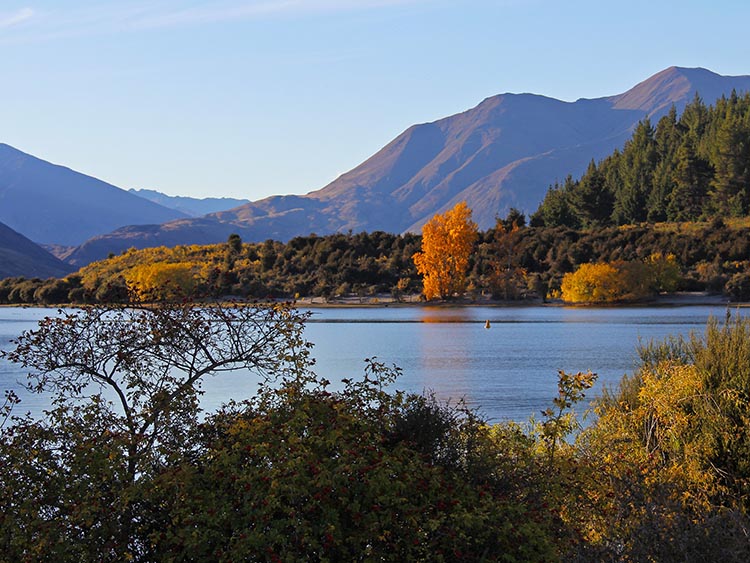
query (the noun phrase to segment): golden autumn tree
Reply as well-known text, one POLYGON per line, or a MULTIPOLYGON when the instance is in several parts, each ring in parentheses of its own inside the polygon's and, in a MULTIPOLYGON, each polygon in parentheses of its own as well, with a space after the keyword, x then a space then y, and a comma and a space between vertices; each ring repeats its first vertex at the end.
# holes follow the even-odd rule
POLYGON ((461 202, 443 214, 437 214, 422 228, 422 251, 414 254, 413 258, 419 274, 423 275, 423 293, 427 299, 445 299, 464 292, 466 288, 466 272, 469 260, 477 235, 477 225, 471 219, 472 212, 465 202, 461 202))
POLYGON ((138 293, 141 298, 152 299, 174 299, 191 294, 195 288, 196 282, 193 273, 194 265, 189 262, 169 263, 157 262, 138 265, 125 272, 125 278, 128 284, 138 293))

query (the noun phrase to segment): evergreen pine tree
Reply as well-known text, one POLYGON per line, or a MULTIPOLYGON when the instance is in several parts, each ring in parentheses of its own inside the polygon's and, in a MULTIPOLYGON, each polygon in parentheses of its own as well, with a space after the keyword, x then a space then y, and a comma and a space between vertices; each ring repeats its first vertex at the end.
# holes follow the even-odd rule
POLYGON ((631 139, 625 144, 620 161, 620 172, 622 183, 615 192, 615 199, 613 209, 613 219, 616 224, 630 224, 644 221, 647 217, 647 209, 646 204, 650 193, 653 187, 653 175, 657 159, 656 144, 654 138, 654 131, 648 119, 638 123, 631 139))
POLYGON ((673 174, 674 187, 669 195, 667 205, 667 216, 670 221, 696 221, 703 215, 707 199, 708 187, 712 174, 709 163, 697 155, 693 140, 690 136, 686 136, 683 142, 676 153, 673 174))
POLYGON ((711 205, 715 214, 737 216, 746 215, 749 209, 750 189, 750 112, 742 112, 735 92, 726 105, 726 113, 719 123, 712 143, 711 162, 715 171, 710 191, 711 205))
POLYGON ((547 194, 537 210, 531 217, 531 226, 543 226, 548 227, 565 226, 573 228, 579 228, 580 224, 568 201, 569 193, 574 190, 574 183, 571 176, 567 176, 565 185, 561 186, 558 182, 548 188, 547 194))
POLYGON ((647 220, 654 222, 666 220, 668 215, 667 210, 669 196, 674 188, 674 177, 675 155, 680 145, 684 132, 678 121, 676 106, 672 105, 668 114, 658 121, 655 136, 657 151, 657 162, 654 169, 652 187, 647 200, 647 220))
POLYGON ((696 93, 692 101, 686 105, 680 117, 679 123, 681 128, 686 135, 690 136, 694 143, 697 151, 701 154, 701 148, 699 145, 701 141, 705 136, 711 119, 709 109, 704 103, 701 97, 696 93))
POLYGON ((613 209, 613 195, 607 188, 606 178, 592 159, 586 172, 579 182, 570 190, 569 202, 571 210, 577 217, 583 228, 608 226, 613 209))

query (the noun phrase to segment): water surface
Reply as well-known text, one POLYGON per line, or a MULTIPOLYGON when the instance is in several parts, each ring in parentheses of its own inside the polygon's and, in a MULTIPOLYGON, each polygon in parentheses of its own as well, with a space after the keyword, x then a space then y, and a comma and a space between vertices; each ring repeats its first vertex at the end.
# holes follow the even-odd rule
MULTIPOLYGON (((603 385, 615 385, 624 374, 632 372, 637 362, 637 344, 697 330, 702 332, 709 316, 723 318, 727 312, 724 305, 708 306, 599 308, 576 308, 549 306, 528 307, 406 307, 314 309, 304 334, 314 345, 315 371, 336 384, 342 379, 362 374, 365 358, 377 357, 379 361, 399 366, 404 372, 394 388, 415 392, 432 391, 441 399, 464 399, 491 420, 523 420, 547 407, 556 393, 557 372, 561 369, 573 372, 590 370, 600 375, 592 396, 599 394, 603 385)), ((210 411, 229 399, 243 399, 255 391, 257 379, 248 373, 231 373, 206 380, 202 405, 210 411)), ((0 308, 0 346, 8 349, 10 339, 35 326, 37 321, 55 311, 42 309, 0 308)), ((28 394, 22 388, 24 373, 15 366, 0 362, 0 389, 14 389, 23 397, 22 409, 37 413, 48 405, 47 398, 28 394)))

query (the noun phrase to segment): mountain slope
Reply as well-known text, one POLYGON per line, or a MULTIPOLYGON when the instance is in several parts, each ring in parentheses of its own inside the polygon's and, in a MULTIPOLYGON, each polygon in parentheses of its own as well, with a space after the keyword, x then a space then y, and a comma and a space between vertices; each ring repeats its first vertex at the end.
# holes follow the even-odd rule
POLYGON ((224 197, 218 198, 214 197, 204 198, 197 198, 181 196, 170 196, 155 190, 145 189, 134 189, 130 188, 128 192, 168 208, 173 209, 192 217, 199 217, 208 214, 226 210, 249 203, 249 200, 224 197))
POLYGON ((183 213, 158 205, 99 180, 64 167, 55 165, 22 152, 6 144, 0 144, 0 221, 38 243, 47 243, 65 245, 78 245, 93 236, 111 231, 121 226, 139 223, 161 223, 183 217, 183 213))
MULTIPOLYGON (((722 94, 750 90, 750 76, 724 77, 706 70, 670 67, 620 95, 566 102, 534 94, 504 94, 488 98, 470 110, 430 123, 412 126, 367 160, 319 190, 300 196, 275 196, 203 218, 232 226, 245 240, 285 239, 310 233, 326 234, 338 231, 383 230, 393 232, 416 230, 429 218, 463 200, 474 210, 474 217, 481 229, 493 226, 496 215, 504 216, 511 206, 529 212, 536 209, 550 184, 570 174, 580 177, 591 159, 600 160, 625 143, 639 121, 649 116, 654 122, 668 111, 673 103, 680 111, 698 92, 710 104, 722 94)), ((192 242, 191 223, 164 225, 171 239, 184 232, 184 242, 192 242)), ((139 239, 136 228, 128 231, 129 245, 140 247, 154 237, 152 228, 139 239)), ((103 256, 78 252, 78 260, 89 261, 103 256)), ((212 242, 224 240, 223 232, 217 232, 212 242)), ((116 244, 117 234, 107 235, 110 244, 116 244)))
POLYGON ((59 260, 42 248, 27 238, 0 222, 0 279, 17 276, 46 278, 53 277, 63 277, 73 269, 69 265, 59 260))

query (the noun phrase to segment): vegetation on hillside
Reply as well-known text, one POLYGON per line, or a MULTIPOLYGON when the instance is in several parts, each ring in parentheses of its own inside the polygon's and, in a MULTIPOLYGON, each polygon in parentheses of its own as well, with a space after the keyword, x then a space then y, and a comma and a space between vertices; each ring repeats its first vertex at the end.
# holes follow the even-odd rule
POLYGON ((598 228, 607 226, 669 221, 674 222, 698 221, 719 217, 746 217, 750 212, 750 93, 740 96, 733 92, 730 97, 722 97, 712 106, 707 106, 697 95, 678 118, 675 107, 653 127, 648 119, 640 123, 624 147, 598 163, 592 161, 584 175, 578 181, 569 176, 562 184, 551 186, 543 202, 531 219, 531 225, 564 226, 572 228, 598 228))
MULTIPOLYGON (((422 281, 412 257, 422 249, 420 235, 397 235, 379 232, 298 237, 288 242, 243 243, 237 236, 222 245, 163 247, 129 251, 89 265, 66 278, 48 280, 16 278, 0 279, 0 304, 114 303, 127 299, 127 284, 137 282, 143 291, 167 292, 165 296, 268 298, 293 299, 302 295, 334 300, 339 297, 390 294, 396 299, 423 292, 422 281)), ((724 292, 735 300, 750 300, 750 230, 744 222, 715 220, 703 223, 650 224, 583 230, 560 227, 528 227, 522 214, 513 211, 493 229, 478 233, 466 266, 466 295, 474 300, 486 297, 509 300, 558 296, 564 276, 589 263, 645 263, 652 255, 672 256, 680 277, 674 286, 654 286, 654 291, 681 290, 724 292)))
POLYGON ((306 316, 286 306, 232 306, 163 302, 149 307, 137 301, 121 306, 89 308, 42 320, 37 329, 23 333, 1 357, 28 368, 31 389, 53 393, 54 405, 42 419, 14 416, 12 395, 0 410, 0 560, 7 561, 491 561, 668 562, 747 561, 750 556, 750 446, 748 386, 750 382, 750 321, 730 318, 723 326, 712 320, 704 334, 645 346, 640 368, 597 402, 597 419, 581 430, 574 409, 597 379, 593 373, 559 374, 558 393, 540 419, 523 426, 514 423, 488 424, 472 411, 392 389, 400 371, 369 359, 363 374, 335 385, 313 372, 302 331, 306 316), (258 393, 210 413, 201 413, 198 402, 202 379, 244 366, 259 373, 258 393))

